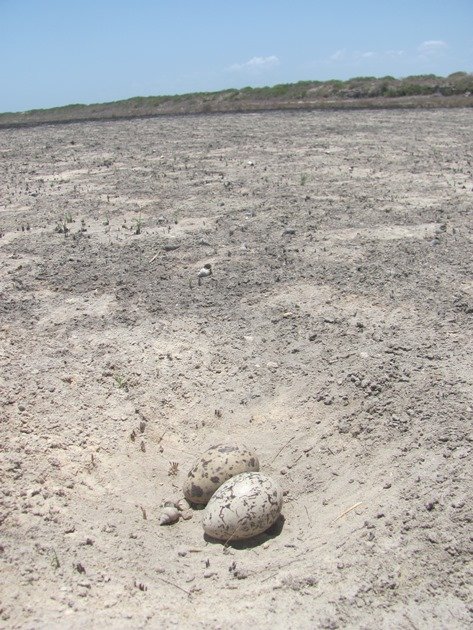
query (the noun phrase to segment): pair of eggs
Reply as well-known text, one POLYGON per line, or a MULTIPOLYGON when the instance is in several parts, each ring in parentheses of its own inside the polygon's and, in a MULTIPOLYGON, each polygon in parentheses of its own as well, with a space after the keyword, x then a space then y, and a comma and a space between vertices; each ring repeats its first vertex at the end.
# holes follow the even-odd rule
POLYGON ((276 482, 266 475, 259 472, 259 461, 254 451, 243 446, 219 444, 210 448, 202 455, 189 472, 183 487, 184 495, 191 503, 207 505, 203 517, 203 528, 207 535, 218 540, 240 540, 252 537, 265 531, 278 519, 281 511, 283 498, 281 490, 276 482))

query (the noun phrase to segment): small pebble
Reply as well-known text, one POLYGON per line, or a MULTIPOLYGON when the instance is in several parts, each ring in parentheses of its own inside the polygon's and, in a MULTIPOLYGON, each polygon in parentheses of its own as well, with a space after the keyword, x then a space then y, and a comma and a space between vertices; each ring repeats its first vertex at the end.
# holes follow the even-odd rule
POLYGON ((181 512, 181 518, 186 521, 192 519, 193 515, 193 511, 192 509, 188 509, 181 512))

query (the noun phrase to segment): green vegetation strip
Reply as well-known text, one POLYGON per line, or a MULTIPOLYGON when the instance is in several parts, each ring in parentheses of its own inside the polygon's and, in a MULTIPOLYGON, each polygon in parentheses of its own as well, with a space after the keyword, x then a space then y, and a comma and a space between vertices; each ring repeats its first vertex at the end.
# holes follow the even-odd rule
POLYGON ((136 97, 115 102, 89 105, 73 104, 62 107, 32 110, 25 112, 0 114, 0 127, 8 127, 96 120, 110 120, 167 115, 237 112, 295 109, 337 109, 466 107, 473 106, 473 73, 456 72, 446 77, 431 75, 411 76, 400 80, 390 76, 378 78, 372 77, 357 77, 344 81, 335 80, 325 81, 303 81, 266 87, 231 89, 216 92, 163 96, 136 97))

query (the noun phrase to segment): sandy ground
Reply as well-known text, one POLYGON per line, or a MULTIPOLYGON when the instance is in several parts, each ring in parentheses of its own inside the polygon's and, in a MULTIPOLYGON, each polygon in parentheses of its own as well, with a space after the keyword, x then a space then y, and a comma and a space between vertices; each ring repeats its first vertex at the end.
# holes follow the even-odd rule
POLYGON ((472 336, 473 286, 472 278, 473 110, 440 111, 287 113, 203 116, 108 123, 84 123, 0 132, 0 343, 2 628, 385 628, 400 629, 465 628, 472 622, 471 575, 472 336), (207 446, 228 441, 255 447, 264 471, 277 478, 284 490, 283 518, 275 529, 250 542, 225 546, 204 540, 200 511, 172 526, 159 527, 160 504, 181 495, 182 482, 193 461, 207 446), (198 287, 196 273, 208 261, 215 275, 198 287))

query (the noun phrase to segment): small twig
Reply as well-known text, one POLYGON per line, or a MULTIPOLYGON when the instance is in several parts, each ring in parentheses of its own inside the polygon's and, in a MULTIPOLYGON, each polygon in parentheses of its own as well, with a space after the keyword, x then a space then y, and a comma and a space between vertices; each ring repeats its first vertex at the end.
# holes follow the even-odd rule
POLYGON ((307 515, 309 526, 310 527, 312 527, 312 525, 311 521, 307 507, 308 506, 304 506, 305 508, 306 513, 307 515))
MULTIPOLYGON (((281 564, 277 567, 268 567, 267 569, 263 569, 260 573, 265 571, 267 570, 271 570, 277 568, 278 572, 279 572, 280 569, 285 568, 301 560, 302 557, 306 557, 306 553, 301 553, 289 562, 281 564)), ((277 575, 279 573, 274 573, 261 580, 261 582, 264 582, 277 575)))
POLYGON ((166 429, 159 438, 157 442, 158 444, 160 443, 167 432, 168 430, 166 429))
POLYGON ((275 460, 280 454, 288 445, 294 438, 296 436, 294 436, 290 438, 287 443, 286 442, 283 446, 274 457, 271 461, 270 463, 273 463, 275 460))
POLYGON ((363 502, 360 501, 352 506, 346 510, 341 514, 331 521, 331 524, 335 523, 338 520, 350 512, 355 509, 363 503, 363 502))
POLYGON ((292 464, 292 468, 304 455, 304 453, 302 453, 292 464))
POLYGON ((185 593, 190 597, 191 597, 192 593, 183 588, 176 584, 159 576, 156 576, 158 579, 166 583, 175 587, 185 593))
POLYGON ((154 261, 158 256, 160 254, 156 254, 149 260, 149 264, 153 262, 154 262, 154 261))
POLYGON ((242 523, 234 530, 234 531, 229 538, 225 541, 223 549, 224 553, 228 547, 228 544, 238 532, 240 528, 242 523))

